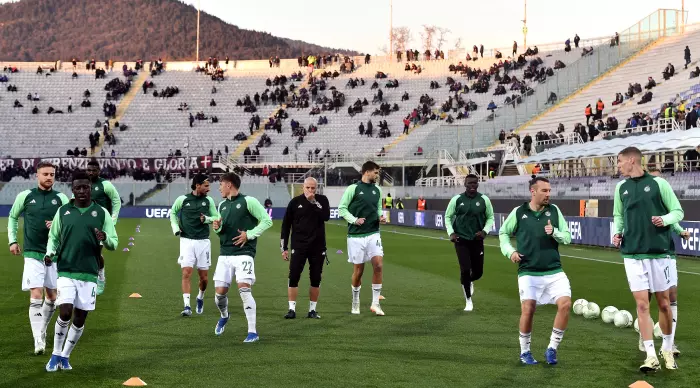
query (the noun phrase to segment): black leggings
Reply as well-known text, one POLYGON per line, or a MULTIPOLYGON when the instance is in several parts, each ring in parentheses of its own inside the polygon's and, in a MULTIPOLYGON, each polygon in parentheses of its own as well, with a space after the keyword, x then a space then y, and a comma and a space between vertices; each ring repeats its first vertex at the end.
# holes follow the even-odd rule
POLYGON ((289 280, 288 287, 297 288, 302 273, 307 260, 309 261, 309 267, 310 287, 319 287, 320 285, 324 261, 326 257, 326 252, 322 250, 314 251, 299 249, 294 249, 290 259, 289 270, 289 280))
POLYGON ((483 240, 466 240, 460 239, 455 245, 457 255, 460 268, 460 281, 468 298, 471 298, 471 293, 470 289, 471 283, 481 278, 483 274, 484 258, 484 244, 483 240))

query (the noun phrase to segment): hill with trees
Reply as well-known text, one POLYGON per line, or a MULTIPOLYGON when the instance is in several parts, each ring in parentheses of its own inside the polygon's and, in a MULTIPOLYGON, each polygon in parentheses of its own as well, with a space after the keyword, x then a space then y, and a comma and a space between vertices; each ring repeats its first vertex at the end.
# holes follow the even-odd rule
MULTIPOLYGON (((0 4, 0 61, 42 61, 69 60, 74 57, 83 60, 94 58, 98 60, 132 61, 137 59, 194 60, 196 41, 196 8, 176 0, 22 0, 18 2, 0 4)), ((216 17, 202 12, 200 20, 200 60, 215 55, 221 58, 227 55, 232 59, 266 59, 273 55, 282 58, 295 58, 303 54, 335 53, 358 54, 354 51, 329 48, 294 40, 276 37, 268 33, 242 29, 227 23, 216 17)))

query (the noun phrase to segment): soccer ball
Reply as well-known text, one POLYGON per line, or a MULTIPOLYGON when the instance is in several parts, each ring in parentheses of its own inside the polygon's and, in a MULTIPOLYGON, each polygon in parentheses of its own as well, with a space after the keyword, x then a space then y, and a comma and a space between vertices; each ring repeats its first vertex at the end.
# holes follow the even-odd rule
POLYGON ((625 310, 619 310, 621 311, 617 311, 614 315, 614 323, 616 327, 621 328, 625 328, 631 326, 633 321, 631 313, 625 310))
POLYGON ((612 306, 608 306, 603 309, 601 316, 604 323, 613 323, 614 319, 615 316, 618 311, 617 307, 612 306))
POLYGON ((653 330, 653 334, 655 338, 659 339, 662 338, 663 333, 662 332, 658 321, 654 326, 653 330))
POLYGON ((586 306, 587 306, 588 302, 587 300, 583 299, 579 299, 574 302, 573 307, 573 312, 577 315, 582 315, 586 306))
POLYGON ((595 303, 591 302, 589 302, 583 312, 583 314, 584 318, 589 319, 595 319, 599 317, 600 315, 600 310, 599 306, 595 303))

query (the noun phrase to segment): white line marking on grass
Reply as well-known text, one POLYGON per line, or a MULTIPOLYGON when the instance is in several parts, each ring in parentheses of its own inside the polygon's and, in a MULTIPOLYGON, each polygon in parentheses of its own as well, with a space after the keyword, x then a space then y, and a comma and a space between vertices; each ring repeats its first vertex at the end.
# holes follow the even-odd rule
MULTIPOLYGON (((577 256, 562 254, 560 255, 563 257, 573 258, 577 259, 598 262, 614 264, 620 265, 624 265, 624 263, 599 259, 577 256)), ((438 240, 447 240, 446 238, 430 236, 420 234, 416 234, 396 231, 390 231, 390 233, 400 234, 409 236, 420 237, 438 240)), ((679 270, 676 272, 681 273, 695 275, 700 275, 700 273, 679 270)), ((499 245, 489 244, 483 244, 491 247, 499 247, 499 245)))

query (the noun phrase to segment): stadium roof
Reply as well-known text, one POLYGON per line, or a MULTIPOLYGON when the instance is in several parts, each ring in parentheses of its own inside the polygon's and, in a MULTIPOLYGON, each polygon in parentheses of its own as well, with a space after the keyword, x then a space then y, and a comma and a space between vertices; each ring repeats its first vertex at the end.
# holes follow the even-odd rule
POLYGON ((605 139, 598 141, 560 146, 521 160, 518 164, 545 163, 599 157, 616 156, 622 149, 632 146, 639 148, 644 153, 650 153, 658 151, 680 151, 694 148, 700 144, 700 128, 694 128, 689 130, 679 130, 654 134, 635 134, 627 136, 614 138, 609 140, 605 139))

